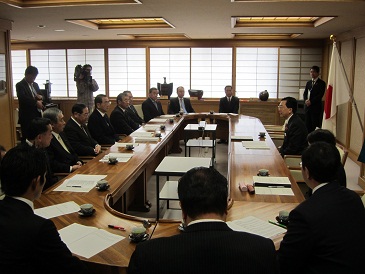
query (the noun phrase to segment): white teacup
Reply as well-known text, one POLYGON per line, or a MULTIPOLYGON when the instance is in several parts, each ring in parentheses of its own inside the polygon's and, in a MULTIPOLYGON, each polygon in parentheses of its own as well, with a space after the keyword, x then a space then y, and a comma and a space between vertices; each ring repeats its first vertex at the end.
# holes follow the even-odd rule
POLYGON ((83 214, 91 214, 93 210, 93 205, 91 204, 82 204, 81 206, 80 204, 80 209, 83 214))
POLYGON ((106 189, 108 185, 108 181, 107 181, 103 179, 101 181, 100 179, 97 183, 97 187, 101 190, 104 189, 106 189))
POLYGON ((259 175, 262 176, 268 176, 269 172, 269 170, 265 169, 260 169, 259 171, 259 175))

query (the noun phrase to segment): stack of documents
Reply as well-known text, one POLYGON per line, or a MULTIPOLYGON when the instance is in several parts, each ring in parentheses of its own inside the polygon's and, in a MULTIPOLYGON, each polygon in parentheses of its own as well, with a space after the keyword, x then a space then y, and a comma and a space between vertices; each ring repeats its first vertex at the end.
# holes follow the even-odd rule
POLYGON ((294 196, 294 194, 291 188, 291 184, 289 179, 287 178, 289 177, 279 177, 257 176, 253 176, 253 180, 255 188, 255 192, 256 194, 267 195, 279 195, 294 196))
POLYGON ((121 147, 122 148, 123 148, 129 145, 135 147, 139 145, 138 143, 116 143, 110 147, 110 150, 112 151, 119 150, 117 149, 121 147))
POLYGON ((253 137, 251 136, 231 136, 231 140, 238 140, 249 141, 253 141, 253 137))
POLYGON ((158 142, 160 138, 158 137, 135 137, 135 142, 139 143, 152 142, 158 142))
POLYGON ((286 229, 269 223, 268 221, 264 221, 260 219, 253 216, 249 216, 242 219, 227 222, 227 224, 232 230, 236 231, 240 231, 247 232, 253 234, 254 234, 267 238, 272 238, 278 235, 286 232, 286 229))
POLYGON ((81 225, 76 223, 70 225, 58 231, 63 242, 65 243, 72 253, 88 258, 93 256, 107 248, 124 239, 125 237, 113 234, 104 230, 94 227, 81 225))
POLYGON ((108 175, 91 175, 77 174, 75 175, 69 179, 64 180, 64 182, 59 186, 55 189, 52 191, 60 191, 79 192, 88 192, 95 187, 97 182, 102 179, 103 179, 108 175))
POLYGON ((148 131, 152 131, 159 130, 161 125, 157 124, 146 124, 148 125, 144 125, 143 128, 144 130, 148 131))
POLYGON ((153 137, 154 135, 155 134, 151 132, 139 131, 135 131, 129 135, 132 137, 153 137))
POLYGON ((109 157, 113 157, 117 159, 118 162, 127 162, 133 155, 133 153, 114 153, 114 152, 106 155, 100 160, 98 161, 103 162, 109 162, 109 157))
POLYGON ((255 149, 264 150, 268 150, 270 149, 267 145, 265 141, 242 141, 243 146, 247 149, 255 149))
MULTIPOLYGON (((164 123, 168 120, 165 118, 154 118, 149 121, 149 122, 156 123, 164 123)), ((171 118, 174 117, 173 115, 171 118)))

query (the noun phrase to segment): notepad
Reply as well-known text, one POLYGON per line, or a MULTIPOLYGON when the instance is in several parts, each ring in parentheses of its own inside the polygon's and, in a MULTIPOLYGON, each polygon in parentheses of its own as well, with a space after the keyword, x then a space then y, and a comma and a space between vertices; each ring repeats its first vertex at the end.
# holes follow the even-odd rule
MULTIPOLYGON (((161 115, 158 117, 163 118, 173 118, 176 116, 174 115, 161 115)), ((152 118, 152 120, 153 120, 153 119, 152 118)), ((166 121, 166 120, 165 119, 165 121, 166 121)))
POLYGON ((44 218, 48 219, 76 212, 80 210, 80 206, 73 201, 69 201, 69 202, 62 203, 54 205, 36 209, 34 211, 35 214, 44 218))
POLYGON ((255 193, 261 195, 275 195, 294 196, 294 194, 291 188, 291 184, 289 178, 287 177, 279 177, 257 176, 253 176, 253 180, 255 188, 255 193))
POLYGON ((150 142, 158 142, 160 138, 158 137, 136 137, 135 140, 135 142, 139 143, 150 142))
POLYGON ((253 141, 253 137, 251 136, 231 136, 231 140, 236 140, 249 141, 253 141))
POLYGON ((152 137, 154 134, 151 132, 139 131, 135 131, 129 135, 132 137, 152 137))
POLYGON ((143 126, 144 130, 149 131, 154 131, 160 129, 160 126, 162 125, 157 124, 153 124, 151 125, 147 125, 143 126))
POLYGON ((152 119, 148 122, 160 123, 164 123, 168 120, 165 118, 155 118, 153 119, 152 119))
POLYGON ((255 149, 264 150, 268 150, 270 149, 267 145, 265 141, 242 141, 243 146, 247 149, 255 149))
POLYGON ((105 178, 108 175, 91 175, 79 174, 75 174, 74 176, 69 179, 64 180, 64 182, 59 186, 55 189, 52 191, 60 191, 79 192, 88 192, 95 187, 96 183, 100 180, 105 178))

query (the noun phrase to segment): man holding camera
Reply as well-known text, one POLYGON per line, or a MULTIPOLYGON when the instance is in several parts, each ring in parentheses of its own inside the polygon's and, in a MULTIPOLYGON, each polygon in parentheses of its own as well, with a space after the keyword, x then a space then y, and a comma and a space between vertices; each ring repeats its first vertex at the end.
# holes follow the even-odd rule
POLYGON ((93 79, 91 75, 92 67, 90 64, 85 64, 82 68, 82 69, 79 75, 76 79, 77 93, 77 102, 85 104, 88 108, 91 113, 92 111, 94 106, 94 102, 93 93, 99 89, 97 82, 93 79))

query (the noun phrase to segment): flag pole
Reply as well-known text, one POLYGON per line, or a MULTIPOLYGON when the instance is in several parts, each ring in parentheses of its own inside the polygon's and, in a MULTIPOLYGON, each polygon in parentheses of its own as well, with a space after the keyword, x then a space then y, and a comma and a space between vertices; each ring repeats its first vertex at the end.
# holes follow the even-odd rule
MULTIPOLYGON (((344 74, 349 88, 350 86, 351 88, 348 78, 343 62, 340 54, 336 45, 336 38, 334 35, 330 35, 330 40, 333 41, 334 48, 336 49, 339 57, 339 60, 343 69, 344 74)), ((351 102, 355 109, 358 119, 362 132, 364 132, 363 124, 362 124, 360 116, 356 102, 354 98, 352 89, 350 88, 349 89, 349 95, 351 102)))

